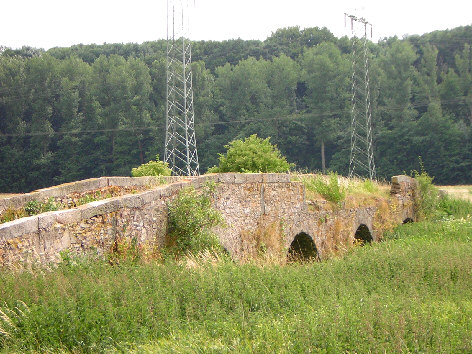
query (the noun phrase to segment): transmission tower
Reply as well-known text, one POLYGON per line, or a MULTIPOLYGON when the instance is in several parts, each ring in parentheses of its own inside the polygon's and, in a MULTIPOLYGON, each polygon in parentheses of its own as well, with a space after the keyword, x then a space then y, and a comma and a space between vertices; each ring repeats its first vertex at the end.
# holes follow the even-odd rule
POLYGON ((349 171, 349 177, 357 176, 362 177, 367 177, 372 180, 376 178, 372 138, 372 122, 369 79, 368 46, 367 48, 367 31, 370 26, 370 36, 372 39, 372 25, 363 18, 357 18, 356 16, 345 14, 345 19, 350 17, 352 36, 352 95, 351 126, 351 145, 349 171))
POLYGON ((189 11, 188 0, 168 0, 167 5, 167 92, 166 115, 166 132, 164 161, 168 163, 173 175, 181 175, 194 176, 199 175, 199 167, 194 125, 194 115, 191 60, 191 44, 188 37, 189 17, 189 11))

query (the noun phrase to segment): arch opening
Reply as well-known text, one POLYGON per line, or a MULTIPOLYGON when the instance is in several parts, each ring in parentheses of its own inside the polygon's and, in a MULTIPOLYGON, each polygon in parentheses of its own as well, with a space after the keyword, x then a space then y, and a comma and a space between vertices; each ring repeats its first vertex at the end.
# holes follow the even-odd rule
POLYGON ((288 251, 287 258, 289 262, 306 262, 316 260, 318 259, 318 252, 315 244, 311 236, 303 232, 297 234, 292 242, 288 251))
POLYGON ((366 243, 370 243, 374 240, 373 239, 372 235, 369 229, 366 224, 361 224, 357 229, 355 234, 354 236, 355 240, 355 244, 357 244, 361 246, 365 245, 366 243))
POLYGON ((409 218, 406 218, 403 222, 403 224, 413 223, 414 221, 413 219, 408 217, 409 218))

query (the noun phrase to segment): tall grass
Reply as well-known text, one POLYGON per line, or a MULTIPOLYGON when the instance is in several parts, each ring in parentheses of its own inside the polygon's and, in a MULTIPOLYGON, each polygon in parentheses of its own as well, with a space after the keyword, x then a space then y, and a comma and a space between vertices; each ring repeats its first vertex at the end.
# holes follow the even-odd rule
POLYGON ((346 195, 345 188, 339 184, 338 177, 337 173, 331 173, 327 176, 327 180, 324 175, 315 175, 308 177, 303 177, 302 181, 305 185, 307 191, 319 194, 325 199, 331 202, 338 204, 343 201, 346 195))
POLYGON ((62 265, 53 270, 16 273, 0 271, 0 300, 3 307, 14 308, 21 299, 27 306, 30 312, 20 319, 9 337, 0 335, 0 347, 7 351, 60 351, 93 352, 108 350, 146 352, 304 352, 308 351, 347 352, 472 352, 472 268, 472 221, 468 219, 402 225, 383 242, 354 250, 343 258, 317 263, 274 266, 239 265, 224 257, 204 262, 197 257, 188 262, 167 261, 163 264, 140 264, 123 262, 114 267, 103 262, 82 260, 62 265))

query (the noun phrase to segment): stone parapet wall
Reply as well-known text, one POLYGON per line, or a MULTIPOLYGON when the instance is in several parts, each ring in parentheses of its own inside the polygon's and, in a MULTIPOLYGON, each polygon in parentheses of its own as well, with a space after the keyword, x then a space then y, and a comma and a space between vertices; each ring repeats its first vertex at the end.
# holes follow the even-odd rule
POLYGON ((47 201, 51 198, 56 201, 60 201, 66 197, 75 194, 82 195, 88 192, 99 190, 109 187, 130 188, 136 187, 151 188, 161 184, 166 184, 175 182, 184 178, 182 177, 170 177, 164 176, 162 177, 106 177, 94 178, 75 182, 67 183, 52 187, 46 188, 23 194, 16 195, 6 198, 0 199, 0 214, 9 208, 16 209, 23 207, 29 202, 34 201, 43 202, 47 201))
MULTIPOLYGON (((414 193, 406 187, 393 196, 392 202, 353 209, 326 210, 322 208, 311 212, 306 205, 304 184, 300 182, 291 182, 290 174, 243 174, 229 173, 207 175, 199 177, 168 179, 172 183, 165 185, 156 185, 145 191, 93 202, 75 208, 49 212, 0 224, 0 266, 10 266, 14 264, 45 263, 58 262, 61 252, 66 251, 75 254, 95 254, 100 256, 108 252, 117 239, 134 239, 137 244, 160 248, 164 245, 167 228, 167 203, 174 198, 183 187, 192 186, 198 189, 207 181, 218 182, 213 204, 222 214, 226 225, 216 228, 222 244, 235 258, 242 258, 263 248, 275 252, 286 251, 297 234, 303 232, 311 236, 317 247, 320 257, 325 257, 348 244, 352 244, 356 230, 360 224, 365 224, 372 233, 374 240, 380 239, 388 219, 381 217, 388 212, 394 213, 396 223, 401 223, 405 214, 412 218, 414 210, 406 208, 414 193)), ((152 184, 155 180, 147 178, 105 177, 98 179, 75 182, 73 187, 60 186, 35 192, 46 198, 95 189, 105 185, 126 187, 152 184)))

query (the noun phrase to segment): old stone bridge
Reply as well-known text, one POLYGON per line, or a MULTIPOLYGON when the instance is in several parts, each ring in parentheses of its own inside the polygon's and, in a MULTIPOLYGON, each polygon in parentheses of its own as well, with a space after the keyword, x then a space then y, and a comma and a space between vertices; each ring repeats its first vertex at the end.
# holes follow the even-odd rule
POLYGON ((372 199, 367 205, 330 207, 326 203, 306 200, 304 184, 288 174, 237 174, 231 173, 208 175, 191 178, 163 177, 105 177, 66 184, 0 200, 0 216, 19 209, 33 202, 52 203, 66 205, 67 209, 47 212, 7 222, 0 224, 0 266, 19 264, 58 262, 62 250, 78 254, 92 253, 102 255, 110 249, 117 238, 124 240, 134 239, 138 244, 159 247, 164 245, 167 226, 167 202, 173 199, 182 188, 192 186, 198 189, 209 180, 217 183, 213 201, 215 207, 222 213, 226 224, 215 229, 224 248, 236 259, 251 257, 259 252, 294 254, 323 258, 351 247, 356 242, 379 241, 385 231, 403 222, 415 220, 414 200, 417 186, 415 180, 405 176, 392 177, 391 197, 372 199), (109 198, 83 204, 99 194, 109 198))

